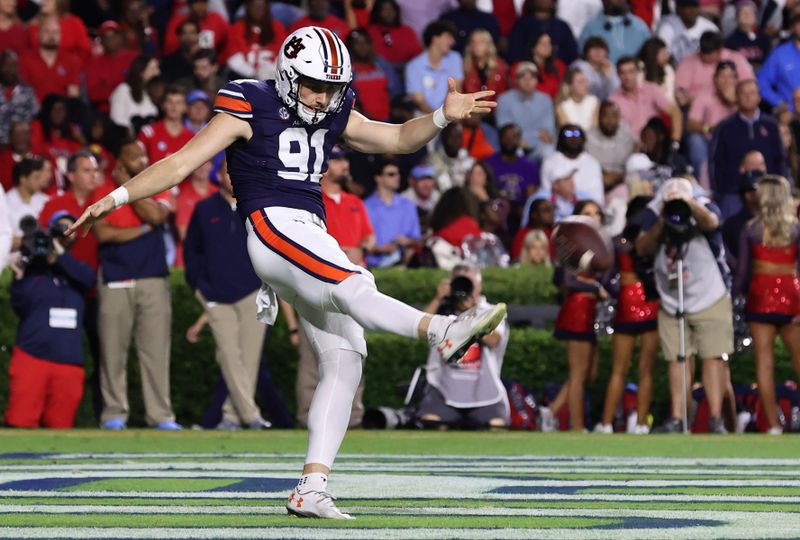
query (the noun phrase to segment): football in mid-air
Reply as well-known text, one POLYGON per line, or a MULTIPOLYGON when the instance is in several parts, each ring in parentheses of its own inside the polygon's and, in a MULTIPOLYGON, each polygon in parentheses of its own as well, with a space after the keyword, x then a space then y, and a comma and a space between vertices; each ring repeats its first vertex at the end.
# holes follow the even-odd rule
POLYGON ((609 246, 600 233, 599 227, 593 219, 587 216, 573 215, 560 220, 554 229, 551 239, 555 246, 560 263, 566 268, 580 272, 602 273, 610 269, 613 263, 613 255, 609 246))

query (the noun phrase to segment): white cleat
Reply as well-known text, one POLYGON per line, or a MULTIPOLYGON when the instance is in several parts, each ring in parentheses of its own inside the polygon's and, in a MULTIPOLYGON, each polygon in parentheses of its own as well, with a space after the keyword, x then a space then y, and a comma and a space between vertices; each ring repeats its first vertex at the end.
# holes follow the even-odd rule
POLYGON ((593 432, 600 434, 614 434, 613 428, 611 424, 605 424, 599 423, 595 425, 593 432))
POLYGON ((286 507, 288 513, 301 517, 329 519, 356 519, 350 515, 342 512, 336 507, 334 497, 325 491, 309 491, 301 493, 295 488, 292 492, 287 502, 286 507))
POLYGON ((539 412, 540 428, 541 432, 552 432, 557 430, 555 419, 550 408, 544 406, 539 408, 539 412))
POLYGON ((469 348, 482 337, 492 332, 503 320, 507 313, 506 304, 500 303, 484 314, 477 316, 474 309, 470 309, 452 320, 444 331, 442 336, 431 337, 430 345, 436 348, 445 363, 458 364, 469 348))
POLYGON ((773 427, 768 429, 767 434, 773 436, 778 436, 783 435, 783 428, 779 427, 773 427))
POLYGON ((631 433, 635 435, 646 435, 650 433, 650 429, 648 425, 644 424, 637 424, 634 429, 631 433))

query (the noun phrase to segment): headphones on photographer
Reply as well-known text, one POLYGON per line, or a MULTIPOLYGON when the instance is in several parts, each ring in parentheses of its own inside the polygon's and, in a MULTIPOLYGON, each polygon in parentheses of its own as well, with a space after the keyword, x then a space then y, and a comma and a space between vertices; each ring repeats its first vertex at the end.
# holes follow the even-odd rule
MULTIPOLYGON (((603 27, 604 31, 609 32, 613 29, 613 24, 607 17, 604 22, 603 27)), ((627 13, 623 16, 622 23, 624 27, 628 27, 633 23, 630 17, 627 13)))

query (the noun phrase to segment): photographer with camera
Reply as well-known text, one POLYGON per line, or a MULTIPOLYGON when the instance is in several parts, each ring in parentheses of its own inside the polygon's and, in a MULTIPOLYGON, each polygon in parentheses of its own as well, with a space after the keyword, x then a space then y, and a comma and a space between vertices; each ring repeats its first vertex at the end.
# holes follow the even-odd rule
POLYGON ((727 433, 721 418, 723 398, 730 384, 728 357, 734 351, 731 297, 729 291, 729 271, 726 264, 720 229, 720 212, 717 206, 704 195, 695 194, 692 182, 683 178, 673 178, 664 183, 643 214, 642 230, 634 243, 639 256, 655 255, 655 279, 661 302, 658 318, 658 330, 663 353, 669 364, 669 380, 671 399, 671 416, 659 431, 682 432, 686 399, 693 372, 693 357, 696 353, 703 360, 702 379, 710 410, 710 433, 727 433))
MULTIPOLYGON (((458 364, 445 364, 436 348, 431 347, 426 366, 427 385, 417 411, 417 419, 424 427, 443 429, 458 427, 485 429, 507 428, 509 421, 509 409, 505 387, 500 379, 500 375, 509 334, 508 323, 503 323, 472 346, 458 364)), ((450 278, 446 278, 438 285, 436 297, 425 308, 426 313, 448 315, 461 315, 468 312, 477 317, 494 308, 481 294, 482 277, 478 269, 468 264, 459 264, 453 268, 450 278)))
POLYGON ((21 257, 13 263, 14 277, 11 287, 11 305, 20 319, 9 369, 9 397, 5 415, 6 424, 13 427, 34 428, 42 426, 50 428, 69 428, 73 426, 76 412, 82 397, 84 376, 83 366, 84 360, 82 322, 85 308, 84 293, 96 285, 95 273, 89 265, 74 258, 69 251, 72 241, 64 236, 64 231, 76 220, 75 216, 60 211, 51 218, 48 229, 42 230, 33 216, 25 216, 19 224, 23 234, 20 249, 21 257))

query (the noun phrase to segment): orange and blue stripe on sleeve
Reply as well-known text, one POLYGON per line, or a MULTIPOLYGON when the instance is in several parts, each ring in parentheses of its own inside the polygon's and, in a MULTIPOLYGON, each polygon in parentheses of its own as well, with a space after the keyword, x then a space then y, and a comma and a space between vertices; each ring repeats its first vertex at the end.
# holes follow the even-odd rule
POLYGON ((224 88, 217 93, 213 107, 215 112, 224 112, 243 119, 249 119, 253 117, 252 110, 252 106, 246 99, 242 93, 224 88))
POLYGON ((256 210, 249 215, 250 219, 257 236, 266 247, 306 273, 320 280, 328 283, 337 284, 358 272, 340 267, 323 259, 292 240, 283 234, 271 223, 263 210, 256 210))

